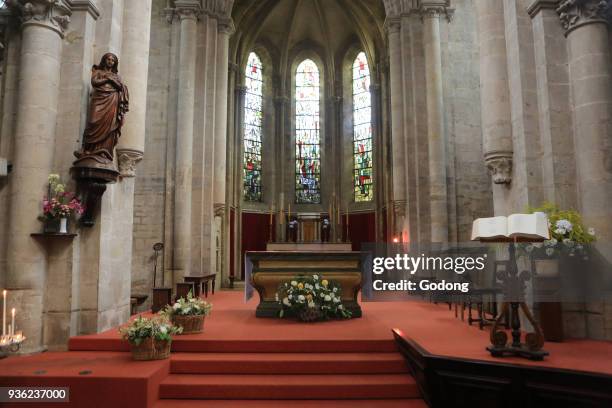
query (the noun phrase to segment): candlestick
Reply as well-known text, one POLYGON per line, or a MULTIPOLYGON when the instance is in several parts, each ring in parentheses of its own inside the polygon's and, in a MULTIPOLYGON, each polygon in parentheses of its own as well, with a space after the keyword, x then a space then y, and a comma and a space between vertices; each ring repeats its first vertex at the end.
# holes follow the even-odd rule
POLYGON ((7 329, 8 333, 7 337, 9 337, 9 342, 10 340, 11 335, 12 337, 11 330, 12 332, 12 328, 11 324, 8 324, 8 328, 7 329))
POLYGON ((6 335, 6 309, 7 301, 6 299, 7 295, 7 291, 5 290, 3 290, 3 309, 2 328, 2 334, 3 336, 6 335))
POLYGON ((15 320, 15 315, 16 309, 14 308, 12 308, 11 312, 12 316, 11 325, 11 331, 10 335, 12 336, 14 334, 15 320))

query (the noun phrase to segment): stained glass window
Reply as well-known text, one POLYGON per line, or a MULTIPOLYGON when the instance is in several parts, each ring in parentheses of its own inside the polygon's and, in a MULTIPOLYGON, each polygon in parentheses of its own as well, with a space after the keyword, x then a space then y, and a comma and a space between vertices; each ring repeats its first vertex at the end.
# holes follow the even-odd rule
POLYGON ((319 71, 315 63, 311 59, 306 59, 299 64, 296 74, 295 106, 296 110, 296 203, 320 203, 320 167, 321 163, 320 148, 320 115, 319 111, 320 87, 319 71))
POLYGON ((262 130, 263 108, 263 81, 262 64, 260 58, 252 51, 249 55, 245 75, 246 95, 245 93, 244 126, 243 140, 244 146, 244 184, 243 188, 244 194, 245 201, 261 201, 262 197, 262 188, 261 184, 262 172, 262 130))
POLYGON ((354 167, 353 174, 354 196, 355 202, 364 202, 373 200, 373 163, 371 107, 370 80, 370 73, 366 56, 364 52, 360 52, 354 62, 352 70, 353 74, 353 147, 354 167))

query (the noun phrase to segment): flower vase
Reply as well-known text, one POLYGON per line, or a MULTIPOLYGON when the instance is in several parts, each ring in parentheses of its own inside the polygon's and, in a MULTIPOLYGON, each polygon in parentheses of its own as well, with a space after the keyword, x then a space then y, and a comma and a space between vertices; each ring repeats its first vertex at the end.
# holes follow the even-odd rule
POLYGON ((46 219, 43 224, 43 232, 46 234, 54 234, 59 232, 60 228, 60 220, 56 218, 49 218, 51 219, 46 219))
POLYGON ((61 218, 60 219, 60 224, 59 233, 62 234, 67 234, 68 232, 67 226, 68 220, 68 219, 63 217, 61 218))

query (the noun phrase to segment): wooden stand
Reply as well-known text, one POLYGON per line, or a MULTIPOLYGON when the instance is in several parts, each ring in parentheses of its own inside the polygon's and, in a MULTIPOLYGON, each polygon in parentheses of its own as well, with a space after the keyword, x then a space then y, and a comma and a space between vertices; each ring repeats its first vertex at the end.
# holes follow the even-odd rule
MULTIPOLYGON (((524 357, 533 360, 541 360, 550 353, 543 350, 544 338, 541 328, 534 318, 526 303, 522 301, 510 301, 504 300, 500 313, 493 324, 490 336, 491 345, 486 349, 495 357, 502 357, 507 355, 524 357), (521 327, 519 315, 519 308, 527 318, 534 328, 535 332, 526 334, 525 343, 521 343, 521 327), (512 341, 508 344, 508 337, 505 331, 499 329, 502 319, 509 311, 512 341)), ((530 279, 529 273, 525 271, 518 273, 516 261, 516 241, 510 244, 509 251, 510 257, 507 270, 499 273, 498 280, 504 283, 504 299, 523 299, 526 281, 530 279)))
POLYGON ((171 304, 171 300, 172 288, 153 288, 152 312, 155 313, 162 309, 167 305, 171 304))

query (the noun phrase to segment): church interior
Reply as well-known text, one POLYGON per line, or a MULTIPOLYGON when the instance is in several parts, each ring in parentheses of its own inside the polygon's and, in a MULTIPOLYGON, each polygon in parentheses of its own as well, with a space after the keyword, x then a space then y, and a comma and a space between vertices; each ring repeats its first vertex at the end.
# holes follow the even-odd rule
POLYGON ((2 314, 0 345, 0 407, 21 406, 24 387, 56 390, 38 400, 36 406, 199 407, 507 407, 612 407, 612 32, 612 0, 4 0, 0 2, 0 282, 2 314), (453 270, 446 274, 400 274, 403 280, 428 279, 442 289, 403 296, 378 290, 371 255, 476 256, 485 252, 482 274, 453 270), (470 284, 468 293, 446 287, 447 282, 470 284))

